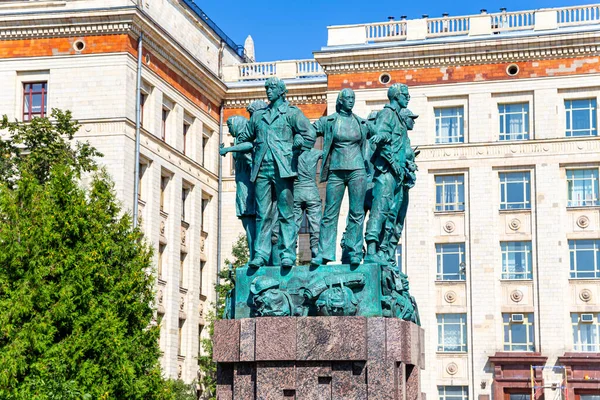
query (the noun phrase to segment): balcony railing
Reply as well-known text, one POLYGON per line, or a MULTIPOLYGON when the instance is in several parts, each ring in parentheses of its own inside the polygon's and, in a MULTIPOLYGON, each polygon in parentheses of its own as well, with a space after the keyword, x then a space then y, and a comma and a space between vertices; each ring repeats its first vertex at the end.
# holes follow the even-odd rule
POLYGON ((480 14, 466 16, 431 18, 371 23, 356 25, 332 26, 328 27, 328 46, 363 44, 391 41, 416 40, 463 35, 473 36, 497 34, 519 30, 523 31, 530 30, 540 31, 557 29, 562 27, 595 24, 600 23, 600 3, 591 5, 559 8, 509 12, 504 11, 490 14, 484 11, 480 14))
POLYGON ((325 75, 320 65, 314 60, 293 60, 287 61, 264 62, 241 64, 223 67, 223 79, 227 82, 247 81, 258 80, 265 80, 270 77, 275 76, 284 79, 288 79, 312 77, 325 75))
POLYGON ((469 17, 443 17, 441 18, 432 18, 427 20, 428 31, 428 35, 432 37, 443 36, 467 34, 469 31, 469 17))

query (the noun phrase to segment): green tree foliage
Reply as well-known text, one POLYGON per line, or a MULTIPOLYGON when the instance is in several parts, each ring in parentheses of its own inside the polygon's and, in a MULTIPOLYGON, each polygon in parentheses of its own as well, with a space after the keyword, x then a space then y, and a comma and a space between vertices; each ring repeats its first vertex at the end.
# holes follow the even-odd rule
POLYGON ((201 339, 201 347, 203 351, 199 356, 199 365, 201 374, 200 385, 202 389, 202 398, 208 400, 212 400, 216 399, 216 363, 212 361, 213 347, 212 339, 214 331, 214 321, 222 319, 225 303, 225 299, 229 291, 234 288, 235 276, 235 270, 239 267, 245 265, 249 260, 249 250, 246 237, 245 235, 240 235, 232 247, 232 252, 233 262, 226 259, 225 262, 226 267, 221 270, 220 275, 220 281, 215 285, 218 298, 216 304, 213 304, 213 309, 208 312, 207 320, 208 338, 201 339))
POLYGON ((79 176, 83 172, 91 171, 96 169, 94 158, 102 155, 87 143, 77 142, 74 149, 70 142, 79 128, 78 123, 71 119, 71 112, 52 109, 50 118, 35 118, 29 123, 10 122, 5 114, 0 123, 0 128, 9 134, 4 140, 0 140, 0 182, 12 188, 21 171, 26 171, 42 183, 48 180, 51 167, 56 164, 67 165, 79 176))
POLYGON ((0 142, 0 328, 0 399, 18 400, 109 399, 185 399, 180 382, 164 381, 159 366, 158 328, 152 324, 153 280, 151 270, 151 250, 145 243, 139 230, 132 229, 131 218, 123 213, 115 199, 110 180, 104 172, 96 174, 87 190, 79 186, 80 173, 96 169, 93 157, 100 154, 87 144, 76 144, 73 149, 69 142, 77 130, 77 123, 71 120, 70 113, 52 110, 53 121, 36 118, 29 124, 9 123, 5 116, 1 126, 13 135, 0 142))

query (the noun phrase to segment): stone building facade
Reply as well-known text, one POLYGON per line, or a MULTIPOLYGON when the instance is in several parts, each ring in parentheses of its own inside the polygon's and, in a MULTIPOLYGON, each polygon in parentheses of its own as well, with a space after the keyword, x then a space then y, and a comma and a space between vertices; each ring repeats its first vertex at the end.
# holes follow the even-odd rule
MULTIPOLYGON (((396 254, 418 303, 425 332, 426 369, 422 378, 422 389, 428 398, 457 399, 591 398, 600 395, 599 350, 600 277, 598 259, 600 240, 598 181, 599 155, 598 128, 600 16, 598 5, 582 7, 421 19, 328 28, 328 44, 313 54, 323 71, 320 78, 305 66, 309 61, 296 61, 296 74, 287 78, 291 102, 299 105, 311 120, 335 111, 336 96, 342 88, 352 88, 356 94, 355 112, 362 117, 385 106, 387 88, 394 82, 408 83, 411 96, 409 108, 420 116, 410 134, 412 144, 419 146, 417 184, 412 190, 404 236, 396 254)), ((255 98, 264 98, 260 80, 267 70, 288 75, 290 61, 227 67, 224 72, 229 87, 225 115, 243 113, 243 105, 255 98)), ((298 253, 304 260, 309 257, 306 235, 302 234, 298 253)), ((343 232, 347 207, 342 210, 339 232, 343 232)), ((231 218, 223 221, 233 227, 237 223, 231 218)))
MULTIPOLYGON (((0 4, 0 111, 15 119, 37 111, 25 104, 27 95, 47 94, 46 111, 53 107, 70 109, 82 125, 78 138, 88 140, 105 154, 103 161, 115 181, 115 189, 126 210, 133 205, 136 70, 138 33, 144 32, 141 196, 139 202, 144 232, 156 250, 157 302, 165 375, 191 381, 197 376, 198 339, 209 303, 214 300, 220 226, 221 261, 229 256, 232 244, 244 230, 235 216, 235 185, 229 156, 218 160, 219 130, 223 129, 223 144, 234 142, 223 122, 231 115, 242 114, 253 99, 265 99, 264 80, 273 74, 286 80, 289 100, 313 120, 334 111, 337 93, 348 86, 356 92, 355 112, 362 117, 385 106, 387 88, 396 81, 410 85, 410 109, 420 116, 410 136, 413 145, 419 145, 417 185, 411 190, 411 202, 398 259, 410 279, 412 295, 416 296, 425 333, 426 358, 421 387, 427 397, 441 400, 551 398, 589 399, 600 394, 600 227, 598 114, 600 61, 600 10, 598 5, 543 10, 407 20, 328 27, 328 43, 310 59, 245 64, 243 54, 188 0, 97 0, 41 1, 10 1, 0 4), (219 194, 219 164, 223 173, 219 194)), ((302 260, 311 257, 303 227, 298 251, 302 260)), ((347 202, 342 208, 340 225, 346 220, 347 202)))
POLYGON ((82 126, 76 139, 88 141, 104 154, 101 161, 114 180, 116 193, 125 210, 131 210, 133 202, 138 200, 141 226, 154 251, 155 272, 157 276, 156 321, 161 328, 162 365, 166 376, 190 382, 198 378, 199 337, 207 337, 207 333, 202 333, 208 308, 215 299, 214 287, 217 271, 219 130, 220 110, 227 88, 220 78, 223 65, 243 62, 240 50, 189 1, 74 0, 70 1, 9 1, 0 3, 0 111, 12 119, 25 120, 31 116, 49 114, 52 108, 69 109, 82 126), (140 192, 134 201, 137 53, 139 33, 143 31, 140 192))

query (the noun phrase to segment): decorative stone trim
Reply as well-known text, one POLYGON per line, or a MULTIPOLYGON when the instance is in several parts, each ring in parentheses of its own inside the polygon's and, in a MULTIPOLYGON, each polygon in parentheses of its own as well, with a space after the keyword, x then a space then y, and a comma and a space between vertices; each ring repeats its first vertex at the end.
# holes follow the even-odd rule
POLYGON ((503 42, 482 47, 479 40, 475 43, 457 42, 454 49, 447 44, 429 43, 418 47, 418 52, 413 47, 402 46, 392 49, 377 49, 385 53, 385 60, 374 60, 373 48, 363 49, 349 53, 340 54, 333 49, 330 53, 316 54, 316 58, 327 75, 367 71, 389 70, 410 68, 473 65, 479 65, 493 63, 511 63, 543 59, 564 58, 570 55, 580 57, 590 56, 596 57, 600 48, 600 44, 597 37, 589 36, 576 41, 565 38, 546 37, 536 38, 528 37, 518 40, 510 39, 512 43, 503 42), (523 44, 527 40, 527 47, 523 44), (363 61, 356 61, 362 57, 363 61))
MULTIPOLYGON (((286 96, 287 100, 293 105, 300 104, 325 104, 327 101, 327 94, 317 94, 315 95, 291 95, 286 96)), ((256 100, 262 100, 267 102, 266 98, 262 96, 264 92, 264 88, 261 88, 261 97, 250 98, 236 99, 226 100, 224 104, 224 109, 230 109, 245 108, 252 102, 256 100)))
POLYGON ((583 215, 579 217, 578 218, 576 222, 578 227, 584 229, 590 226, 590 221, 588 217, 584 215, 583 215))
POLYGON ((513 302, 518 303, 522 301, 524 297, 523 293, 519 290, 515 290, 511 292, 510 297, 510 298, 513 302))
POLYGON ((448 291, 444 294, 444 298, 447 303, 453 303, 457 300, 457 296, 456 292, 452 291, 448 291))
POLYGON ((591 290, 587 289, 582 289, 579 294, 579 297, 581 301, 586 302, 590 302, 592 299, 592 294, 591 290))
POLYGON ((449 362, 446 367, 446 371, 449 375, 453 375, 457 374, 459 368, 457 364, 453 362, 449 362))
POLYGON ((521 221, 518 219, 517 218, 513 218, 509 223, 509 228, 514 231, 518 231, 521 227, 521 221))
POLYGON ((455 223, 451 221, 447 221, 444 225, 443 228, 446 233, 450 233, 454 232, 456 228, 455 223))

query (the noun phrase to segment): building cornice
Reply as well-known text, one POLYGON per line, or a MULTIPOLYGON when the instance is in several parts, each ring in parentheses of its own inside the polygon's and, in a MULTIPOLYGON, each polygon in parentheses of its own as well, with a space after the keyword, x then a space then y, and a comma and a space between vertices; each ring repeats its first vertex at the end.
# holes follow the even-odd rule
MULTIPOLYGON (((286 97, 289 102, 294 105, 305 104, 324 104, 327 100, 327 82, 307 84, 301 82, 293 83, 287 85, 288 91, 286 97)), ((227 93, 227 97, 223 106, 228 109, 235 108, 244 108, 253 101, 258 100, 267 101, 264 85, 264 81, 259 85, 236 89, 230 89, 227 93)))
POLYGON ((200 89, 214 104, 219 105, 225 95, 227 88, 217 75, 189 52, 146 14, 137 7, 131 6, 105 9, 79 11, 75 10, 63 10, 50 13, 35 13, 24 15, 6 16, 0 22, 0 40, 15 40, 80 36, 93 35, 105 35, 128 34, 135 38, 139 37, 140 33, 144 31, 144 47, 149 50, 152 54, 160 57, 171 67, 200 89))
POLYGON ((439 67, 451 65, 473 65, 561 58, 572 56, 583 57, 588 56, 597 57, 600 50, 600 31, 588 31, 586 32, 525 37, 496 38, 488 40, 455 41, 457 42, 389 46, 385 47, 375 47, 365 46, 340 50, 329 49, 314 54, 316 59, 328 75, 350 73, 365 71, 439 67))
POLYGON ((600 137, 581 137, 567 138, 562 138, 527 140, 516 142, 497 142, 473 143, 457 145, 418 145, 421 152, 417 160, 418 163, 445 160, 476 160, 492 158, 504 158, 525 159, 531 161, 531 156, 537 155, 554 156, 569 154, 596 154, 600 152, 600 137))

